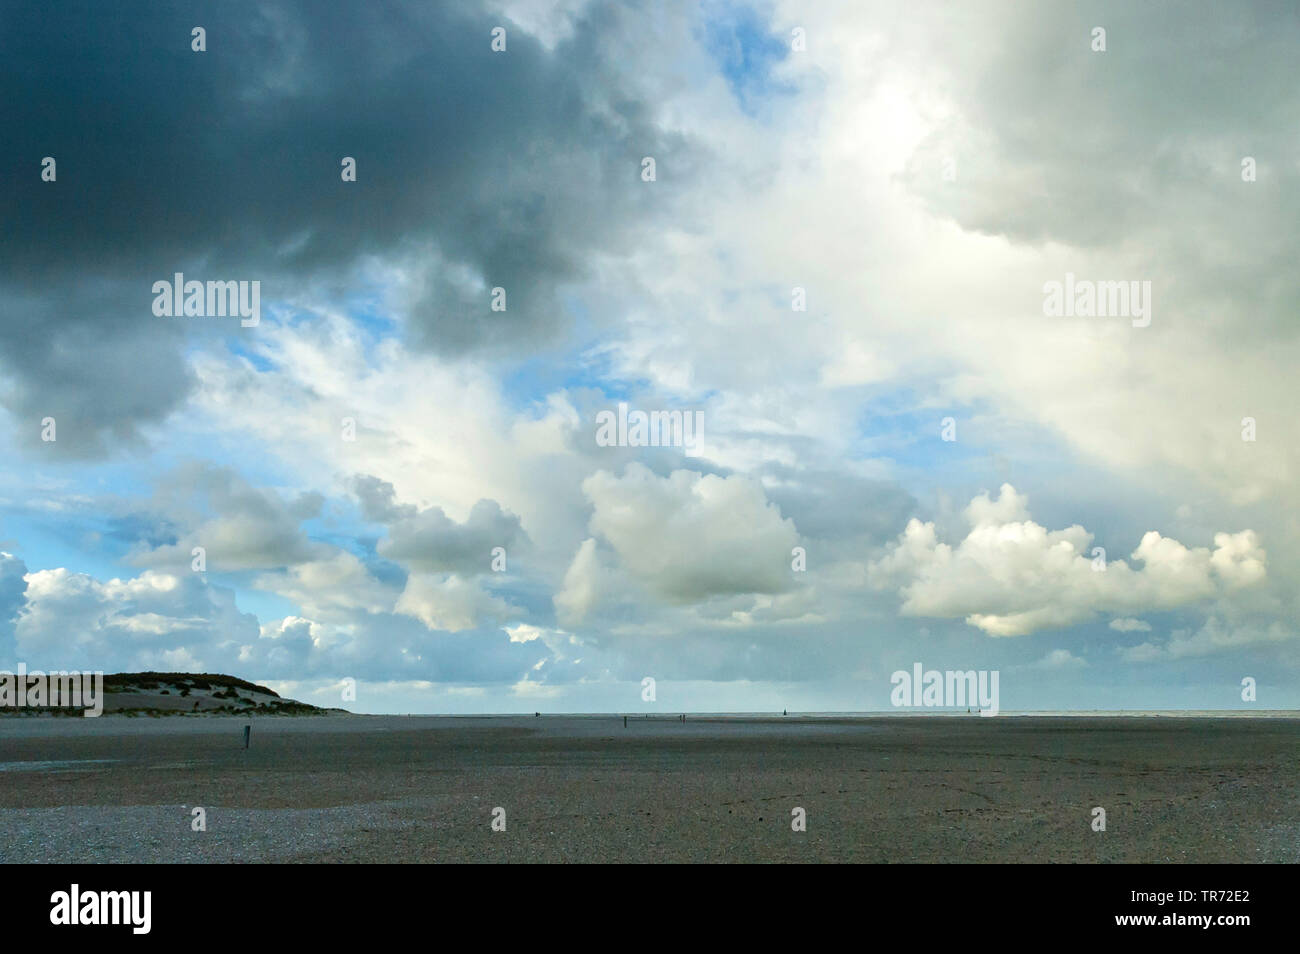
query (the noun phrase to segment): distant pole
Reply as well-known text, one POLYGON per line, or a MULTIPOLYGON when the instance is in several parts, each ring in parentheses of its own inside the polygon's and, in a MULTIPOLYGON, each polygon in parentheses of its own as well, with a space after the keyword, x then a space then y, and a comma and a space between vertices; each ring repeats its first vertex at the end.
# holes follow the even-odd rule
POLYGON ((626 714, 623 718, 624 726, 624 728, 627 728, 627 718, 626 714))
POLYGON ((250 743, 251 729, 251 725, 244 727, 244 748, 248 750, 250 743))

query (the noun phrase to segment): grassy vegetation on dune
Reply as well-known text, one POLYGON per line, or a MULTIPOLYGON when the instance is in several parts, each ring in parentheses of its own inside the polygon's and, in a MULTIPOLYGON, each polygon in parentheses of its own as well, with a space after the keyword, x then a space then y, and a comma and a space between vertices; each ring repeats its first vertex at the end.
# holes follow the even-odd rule
MULTIPOLYGON (((334 711, 283 697, 266 687, 223 673, 144 672, 107 674, 103 678, 104 699, 101 703, 104 714, 138 717, 230 715, 319 715, 334 711)), ((82 716, 90 707, 47 703, 39 705, 0 706, 0 716, 82 716)))
POLYGON ((105 691, 110 693, 137 690, 149 690, 174 687, 182 689, 239 689, 263 694, 278 698, 278 694, 266 687, 224 674, 150 672, 108 674, 104 676, 105 691))

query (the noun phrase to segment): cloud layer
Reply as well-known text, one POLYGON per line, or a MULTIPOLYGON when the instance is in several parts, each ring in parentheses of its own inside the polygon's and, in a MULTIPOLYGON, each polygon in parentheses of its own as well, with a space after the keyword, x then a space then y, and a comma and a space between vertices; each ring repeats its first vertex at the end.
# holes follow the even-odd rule
POLYGON ((587 0, 321 6, 301 0, 236 1, 202 12, 207 50, 191 49, 195 13, 168 7, 143 18, 93 3, 0 13, 0 85, 9 108, 0 207, 8 238, 0 278, 0 655, 50 667, 223 669, 332 694, 346 677, 376 686, 368 707, 628 708, 650 674, 680 708, 863 709, 887 705, 890 672, 912 664, 1004 670, 1004 708, 1213 705, 1256 672, 1264 705, 1300 704, 1295 648, 1300 610, 1300 444, 1294 440, 1297 144, 1290 67, 1300 22, 1271 4, 1093 5, 1085 11, 1005 2, 927 10, 898 3, 632 4, 587 0), (151 285, 180 271, 192 279, 261 281, 261 323, 153 316, 151 285), (1151 324, 1045 315, 1042 287, 1065 277, 1152 283, 1151 324), (596 421, 619 406, 701 414, 700 446, 605 446, 596 421))

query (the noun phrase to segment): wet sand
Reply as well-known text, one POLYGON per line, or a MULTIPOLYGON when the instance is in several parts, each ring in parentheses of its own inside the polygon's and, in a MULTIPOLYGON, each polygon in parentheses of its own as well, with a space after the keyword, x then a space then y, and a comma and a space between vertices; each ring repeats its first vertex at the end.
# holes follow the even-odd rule
POLYGON ((1014 717, 746 718, 628 719, 613 717, 333 717, 0 719, 0 862, 682 862, 1300 862, 1300 720, 1288 718, 1014 717), (193 807, 205 808, 207 831, 191 831, 193 807), (806 811, 807 831, 791 831, 792 808, 806 811), (1092 809, 1106 810, 1106 832, 1092 831, 1092 809), (495 807, 505 808, 506 831, 491 830, 495 807), (243 726, 252 722, 252 748, 243 750, 243 726))

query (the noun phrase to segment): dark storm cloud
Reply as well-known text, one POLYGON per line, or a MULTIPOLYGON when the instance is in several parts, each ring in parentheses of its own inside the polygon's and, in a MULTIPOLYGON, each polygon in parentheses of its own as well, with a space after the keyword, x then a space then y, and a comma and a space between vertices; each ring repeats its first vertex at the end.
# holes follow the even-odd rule
POLYGON ((655 127, 650 106, 600 46, 600 35, 630 29, 639 13, 604 7, 576 25, 571 38, 549 52, 513 24, 464 3, 326 4, 288 1, 126 7, 102 3, 8 6, 0 23, 0 76, 6 144, 0 152, 0 218, 5 224, 5 253, 0 260, 0 369, 12 378, 3 398, 20 420, 60 414, 59 450, 93 454, 109 441, 142 439, 141 425, 162 419, 182 401, 193 383, 182 356, 185 333, 213 334, 212 319, 160 319, 151 313, 151 284, 181 270, 200 280, 261 280, 264 304, 307 287, 346 289, 351 267, 376 257, 410 277, 406 303, 412 341, 447 353, 535 346, 561 321, 554 293, 558 283, 579 277, 593 252, 616 253, 673 192, 668 182, 640 183, 639 159, 651 154, 683 171, 695 161, 687 144, 655 127), (492 53, 489 31, 498 24, 508 28, 508 52, 492 53), (507 312, 489 310, 489 289, 499 285, 507 291, 507 312), (45 155, 57 160, 57 182, 42 182, 39 173, 45 155), (357 182, 340 181, 340 159, 357 159, 357 182), (206 29, 207 52, 191 51, 192 27, 206 29))
MULTIPOLYGON (((163 419, 194 384, 193 375, 182 357, 180 326, 165 324, 150 313, 145 276, 133 283, 86 275, 78 276, 72 267, 57 279, 16 289, 8 277, 18 270, 7 257, 0 264, 0 401, 13 414, 20 442, 79 456, 99 453, 110 446, 140 447, 147 441, 143 427, 163 419), (56 441, 42 445, 40 439, 45 418, 54 418, 56 441)), ((30 220, 5 219, 15 223, 10 236, 22 232, 30 220)))

